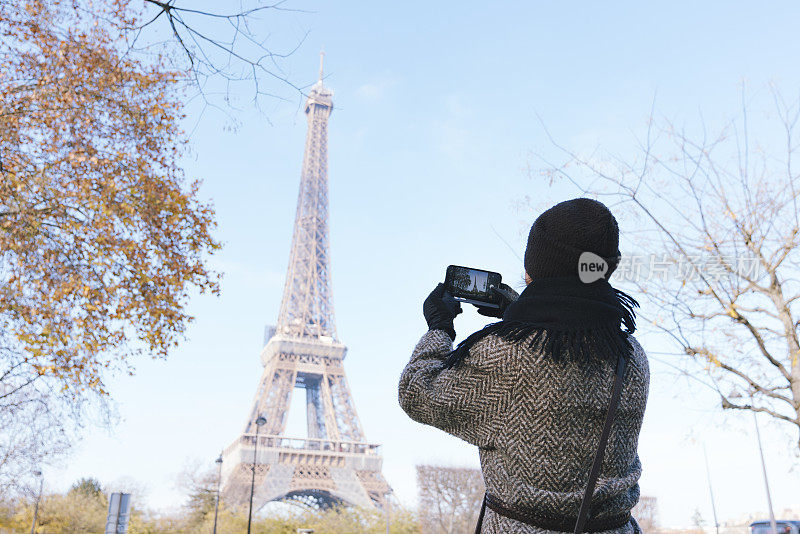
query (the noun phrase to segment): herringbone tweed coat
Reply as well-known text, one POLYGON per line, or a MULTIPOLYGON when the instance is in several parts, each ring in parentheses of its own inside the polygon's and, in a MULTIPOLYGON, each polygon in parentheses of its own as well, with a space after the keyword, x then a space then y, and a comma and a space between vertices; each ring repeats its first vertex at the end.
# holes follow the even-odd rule
MULTIPOLYGON (((539 347, 530 348, 527 341, 509 342, 491 334, 476 343, 461 363, 450 369, 443 369, 443 361, 452 348, 452 340, 443 330, 430 330, 418 343, 400 378, 399 400, 402 407, 414 421, 437 427, 478 447, 484 480, 488 491, 506 503, 533 508, 544 513, 577 516, 609 403, 615 374, 614 365, 598 360, 588 365, 570 361, 556 362, 544 357, 539 347)), ((631 336, 633 352, 625 374, 621 399, 612 429, 594 496, 593 516, 603 517, 627 512, 638 502, 641 465, 636 449, 649 388, 649 369, 646 355, 639 343, 631 336)), ((482 533, 554 534, 496 514, 487 507, 482 533)), ((641 532, 635 520, 606 534, 635 534, 641 532)))

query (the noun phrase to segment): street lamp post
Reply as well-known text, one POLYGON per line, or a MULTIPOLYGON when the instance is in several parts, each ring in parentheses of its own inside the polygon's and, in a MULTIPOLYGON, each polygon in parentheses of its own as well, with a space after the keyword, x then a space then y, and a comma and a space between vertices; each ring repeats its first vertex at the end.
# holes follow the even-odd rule
POLYGON ((770 522, 771 527, 773 534, 778 534, 777 526, 772 505, 772 503, 765 462, 764 457, 762 444, 758 425, 756 412, 753 410, 753 417, 759 451, 764 482, 770 522))
POLYGON ((259 416, 255 422, 256 424, 256 437, 254 446, 254 450, 252 470, 251 487, 248 519, 247 534, 251 534, 251 528, 252 512, 254 488, 255 475, 257 456, 257 452, 258 440, 260 429, 266 422, 266 420, 263 416, 259 416))
POLYGON ((36 524, 37 524, 39 503, 41 498, 43 487, 43 476, 41 471, 38 470, 33 472, 34 475, 40 479, 40 485, 37 497, 35 503, 34 514, 32 526, 31 530, 31 534, 35 534, 36 524))
POLYGON ((218 465, 218 477, 216 493, 215 510, 213 532, 213 534, 217 534, 217 526, 218 510, 220 494, 221 474, 221 469, 223 461, 221 453, 220 455, 215 461, 218 465))
MULTIPOLYGON (((778 534, 777 526, 772 505, 771 497, 763 451, 759 427, 758 424, 756 411, 752 410, 758 448, 760 457, 762 472, 765 488, 766 497, 770 521, 770 526, 773 534, 778 534)), ((751 388, 748 393, 750 398, 750 408, 754 408, 754 392, 751 388)), ((730 394, 730 398, 742 398, 741 392, 736 391, 730 394)))
POLYGON ((386 493, 384 502, 386 521, 386 534, 390 534, 390 521, 389 504, 390 506, 389 498, 391 494, 392 490, 391 489, 386 493))
POLYGON ((705 461, 709 491, 711 500, 712 510, 714 519, 716 534, 719 534, 719 523, 717 517, 715 502, 711 480, 705 442, 703 445, 703 449, 705 461))

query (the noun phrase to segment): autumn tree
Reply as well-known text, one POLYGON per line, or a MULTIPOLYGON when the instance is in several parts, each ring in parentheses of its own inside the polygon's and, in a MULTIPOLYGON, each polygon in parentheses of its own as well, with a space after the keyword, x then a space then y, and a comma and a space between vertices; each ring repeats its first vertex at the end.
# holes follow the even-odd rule
POLYGON ((189 290, 218 291, 216 275, 207 270, 202 258, 219 247, 210 234, 213 227, 213 210, 197 198, 198 180, 185 181, 179 165, 187 140, 180 127, 185 92, 204 91, 215 81, 230 89, 237 81, 253 84, 254 97, 280 98, 281 86, 300 97, 303 91, 284 75, 281 62, 301 44, 303 38, 278 51, 269 30, 270 15, 292 10, 283 2, 268 5, 256 0, 239 1, 236 9, 219 11, 217 5, 177 0, 28 0, 21 2, 0 1, 0 249, 0 326, 12 332, 25 361, 12 363, 4 380, 24 384, 27 366, 41 375, 57 376, 68 387, 102 391, 102 369, 117 366, 127 370, 128 356, 141 350, 163 357, 180 337, 189 318, 182 310, 189 290))
POLYGON ((178 487, 188 496, 185 508, 190 522, 199 524, 213 516, 216 502, 218 478, 217 470, 212 468, 203 469, 202 465, 196 464, 184 469, 178 477, 178 487))
POLYGON ((545 174, 552 179, 566 180, 584 194, 609 202, 623 217, 623 237, 629 241, 615 279, 636 285, 643 301, 643 323, 678 349, 668 363, 714 391, 723 410, 754 411, 800 431, 800 282, 797 275, 800 262, 800 176, 795 158, 798 150, 797 126, 800 115, 800 100, 785 100, 777 89, 761 93, 769 98, 752 99, 743 88, 741 109, 716 131, 700 120, 683 126, 652 116, 633 156, 594 151, 589 155, 554 142, 565 157, 562 163, 545 162, 545 174), (755 106, 765 111, 757 113, 751 110, 755 106))
POLYGON ((180 125, 182 110, 179 88, 185 73, 169 69, 164 57, 135 57, 119 46, 119 29, 136 24, 136 14, 123 2, 96 3, 90 13, 75 2, 43 1, 9 2, 0 0, 0 266, 0 459, 0 484, 15 479, 69 444, 66 417, 77 414, 90 397, 108 394, 103 379, 112 370, 131 372, 136 355, 163 357, 180 341, 191 318, 184 309, 190 291, 218 292, 218 276, 207 268, 204 260, 220 246, 211 235, 214 225, 212 207, 198 198, 199 181, 185 179, 178 163, 186 143, 180 125))
MULTIPOLYGON (((142 353, 161 358, 178 342, 191 318, 184 309, 190 290, 218 292, 217 276, 206 267, 204 257, 220 247, 211 235, 214 225, 212 208, 198 199, 199 181, 186 182, 178 162, 186 143, 179 124, 182 115, 180 99, 174 88, 184 74, 168 70, 158 57, 145 61, 122 54, 108 25, 93 25, 64 13, 71 8, 57 2, 32 1, 19 4, 1 3, 0 117, 2 168, 0 183, 0 245, 2 277, 0 284, 0 328, 10 333, 17 358, 3 362, 2 383, 20 386, 43 377, 55 379, 62 388, 77 393, 87 390, 105 394, 103 375, 108 368, 131 371, 131 358, 142 353)), ((131 26, 135 21, 121 4, 110 4, 105 14, 131 26)))
POLYGON ((423 534, 452 534, 470 532, 475 528, 485 489, 481 471, 478 469, 425 465, 416 466, 419 497, 419 517, 423 534))
MULTIPOLYGON (((64 494, 47 493, 43 496, 38 508, 36 532, 43 532, 55 534, 69 534, 79 532, 104 532, 108 505, 107 496, 101 492, 95 493, 88 486, 78 490, 73 489, 64 494)), ((4 500, 0 505, 0 532, 30 532, 34 514, 34 504, 28 500, 17 499, 10 502, 4 500)))
POLYGON ((71 487, 68 493, 71 494, 80 494, 87 497, 95 497, 99 498, 103 495, 103 491, 101 483, 97 479, 90 477, 86 478, 83 478, 75 482, 71 487))

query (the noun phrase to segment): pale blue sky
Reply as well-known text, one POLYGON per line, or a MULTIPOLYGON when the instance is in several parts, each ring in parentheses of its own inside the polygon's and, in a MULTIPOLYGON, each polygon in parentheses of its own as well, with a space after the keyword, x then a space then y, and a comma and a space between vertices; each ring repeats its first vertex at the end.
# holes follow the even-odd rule
MULTIPOLYGON (((525 174, 531 151, 553 154, 536 114, 562 143, 578 148, 600 145, 624 151, 643 128, 655 93, 657 110, 679 120, 692 120, 700 109, 711 123, 736 112, 742 78, 757 90, 773 80, 795 95, 800 82, 799 5, 788 2, 694 2, 406 2, 402 4, 294 2, 313 13, 279 15, 282 35, 287 41, 309 29, 308 39, 289 61, 290 76, 301 83, 315 80, 319 49, 326 49, 327 84, 335 90, 335 109, 330 121, 330 216, 334 302, 340 339, 350 347, 344 364, 368 440, 383 444, 384 474, 403 502, 413 503, 416 492, 413 465, 424 462, 477 466, 477 450, 439 431, 411 422, 397 405, 396 380, 425 327, 420 305, 451 263, 478 266, 502 272, 505 280, 519 286, 523 266, 498 234, 522 255, 525 234, 536 213, 514 207, 526 195, 538 209, 576 195, 578 191, 525 174), (381 283, 387 272, 397 285, 381 283)), ((140 361, 136 375, 111 381, 123 420, 112 436, 93 429, 63 468, 46 472, 51 487, 64 488, 80 476, 95 476, 109 484, 129 476, 147 487, 150 507, 172 507, 182 500, 172 480, 188 460, 210 461, 241 432, 261 370, 259 358, 264 326, 276 320, 287 265, 305 132, 305 117, 296 103, 273 103, 265 116, 247 107, 250 94, 240 94, 239 128, 229 132, 227 118, 209 110, 197 124, 198 108, 191 108, 186 129, 195 128, 186 174, 204 179, 201 195, 214 203, 225 248, 212 262, 225 273, 221 297, 194 297, 189 308, 197 318, 184 344, 166 361, 140 361)), ((642 493, 659 497, 662 524, 688 524, 695 508, 711 519, 700 443, 707 442, 721 520, 765 508, 751 417, 722 417, 712 397, 690 389, 663 365, 653 361, 651 395, 639 446, 643 464, 642 493)), ((775 509, 796 505, 800 479, 797 460, 788 453, 789 437, 763 420, 775 509)), ((470 309, 455 322, 460 338, 483 325, 483 319, 470 309)), ((657 353, 671 350, 642 338, 643 347, 657 353)), ((623 234, 631 221, 621 220, 623 234)))

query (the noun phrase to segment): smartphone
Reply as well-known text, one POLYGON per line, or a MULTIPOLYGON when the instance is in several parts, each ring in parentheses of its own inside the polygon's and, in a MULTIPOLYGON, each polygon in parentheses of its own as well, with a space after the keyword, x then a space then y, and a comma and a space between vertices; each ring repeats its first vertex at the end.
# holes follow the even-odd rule
POLYGON ((499 300, 496 294, 492 291, 492 287, 498 287, 502 280, 500 273, 456 265, 451 265, 447 267, 444 285, 446 290, 450 292, 457 300, 483 307, 500 307, 499 300))

